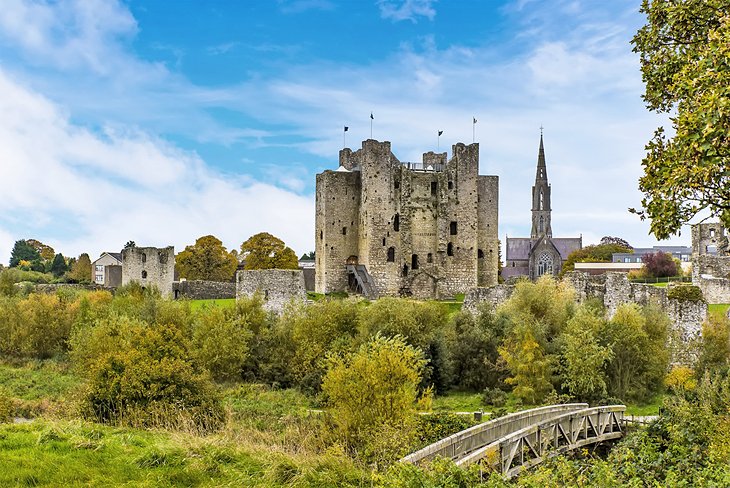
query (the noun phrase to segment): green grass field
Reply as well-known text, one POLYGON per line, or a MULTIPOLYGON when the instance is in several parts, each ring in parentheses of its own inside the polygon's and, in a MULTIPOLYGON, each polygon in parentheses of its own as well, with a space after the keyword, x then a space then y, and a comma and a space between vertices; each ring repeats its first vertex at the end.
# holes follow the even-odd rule
POLYGON ((709 312, 710 314, 725 315, 730 307, 730 304, 709 304, 708 306, 709 312))

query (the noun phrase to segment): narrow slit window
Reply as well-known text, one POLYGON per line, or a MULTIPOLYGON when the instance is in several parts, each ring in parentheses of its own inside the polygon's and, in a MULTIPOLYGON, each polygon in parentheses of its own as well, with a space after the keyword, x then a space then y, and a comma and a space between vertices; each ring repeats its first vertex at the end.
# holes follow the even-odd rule
POLYGON ((147 277, 147 271, 145 271, 143 270, 141 274, 142 278, 142 279, 146 279, 147 277))
POLYGON ((453 181, 449 180, 451 181, 448 181, 448 188, 449 190, 453 189, 453 181))
POLYGON ((342 233, 343 235, 347 235, 347 229, 346 227, 342 227, 342 233))
POLYGON ((400 223, 400 221, 399 214, 395 214, 393 222, 393 227, 395 232, 399 231, 400 223))
POLYGON ((449 256, 453 256, 453 243, 449 242, 447 246, 447 255, 449 256))
POLYGON ((389 247, 387 253, 387 261, 390 262, 394 262, 395 260, 395 251, 394 247, 389 247))
POLYGON ((407 277, 408 273, 409 270, 408 265, 404 265, 402 271, 402 275, 403 277, 407 277))
POLYGON ((436 196, 437 195, 438 187, 438 183, 436 182, 431 182, 430 187, 431 194, 432 196, 436 196))
POLYGON ((418 256, 417 254, 413 254, 412 257, 411 269, 416 270, 419 268, 419 261, 418 256))
POLYGON ((450 235, 457 235, 457 222, 455 221, 451 221, 450 224, 450 235))
POLYGON ((484 253, 482 249, 478 249, 478 259, 483 259, 484 257, 484 253))
POLYGON ((428 253, 427 256, 427 263, 433 263, 433 255, 432 253, 428 253))

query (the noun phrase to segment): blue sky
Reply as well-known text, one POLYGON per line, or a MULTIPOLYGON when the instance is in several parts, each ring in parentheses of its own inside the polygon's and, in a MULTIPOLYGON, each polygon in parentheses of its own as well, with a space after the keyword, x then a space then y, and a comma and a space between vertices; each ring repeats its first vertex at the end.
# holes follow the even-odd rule
MULTIPOLYGON (((480 145, 481 173, 500 175, 500 236, 529 235, 530 190, 534 177, 540 126, 544 126, 548 172, 553 190, 553 229, 556 236, 584 236, 584 244, 595 243, 604 235, 618 235, 639 246, 656 244, 648 234, 648 225, 626 211, 641 202, 637 186, 644 144, 666 119, 644 110, 638 61, 628 42, 644 20, 638 11, 639 1, 290 0, 232 2, 109 0, 44 1, 5 0, 0 15, 0 258, 6 262, 15 239, 34 237, 69 255, 117 250, 130 238, 140 245, 175 245, 178 251, 201 235, 215 234, 231 249, 256 232, 267 231, 281 237, 300 254, 314 248, 314 176, 323 169, 335 169, 345 125, 349 126, 347 145, 356 149, 370 134, 370 112, 374 114, 373 138, 391 141, 394 153, 402 161, 419 161, 423 152, 436 149, 436 132, 442 129, 441 150, 472 139, 472 117, 477 117, 476 138, 480 145)), ((688 232, 673 243, 689 243, 688 232)))

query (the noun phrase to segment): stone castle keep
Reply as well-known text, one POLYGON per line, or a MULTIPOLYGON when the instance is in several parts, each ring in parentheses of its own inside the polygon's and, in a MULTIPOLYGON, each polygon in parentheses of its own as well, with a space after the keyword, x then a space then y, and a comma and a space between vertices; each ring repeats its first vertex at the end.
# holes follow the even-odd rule
POLYGON ((323 293, 342 291, 358 291, 369 297, 402 295, 420 298, 442 298, 465 292, 475 286, 490 286, 497 283, 498 257, 498 177, 479 175, 479 145, 458 143, 452 147, 452 158, 447 161, 447 153, 424 153, 422 163, 402 163, 392 154, 390 143, 370 139, 362 142, 362 148, 354 152, 347 147, 339 152, 339 169, 325 171, 316 177, 316 292, 323 293))

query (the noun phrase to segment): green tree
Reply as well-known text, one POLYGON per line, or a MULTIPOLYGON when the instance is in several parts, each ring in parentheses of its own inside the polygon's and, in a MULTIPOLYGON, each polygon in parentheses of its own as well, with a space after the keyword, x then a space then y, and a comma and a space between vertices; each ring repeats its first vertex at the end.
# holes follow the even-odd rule
POLYGON ((92 278, 92 270, 91 261, 87 253, 82 253, 79 257, 73 264, 70 271, 67 273, 68 278, 76 282, 89 282, 92 278))
POLYGON ((193 333, 193 351, 200 364, 206 368, 216 380, 223 381, 240 379, 243 368, 249 354, 248 344, 253 333, 248 329, 245 317, 238 317, 233 313, 218 307, 202 309, 197 315, 193 333))
POLYGON ((192 280, 223 281, 230 281, 233 277, 237 267, 238 261, 235 253, 227 251, 220 240, 210 234, 197 239, 194 245, 188 246, 177 255, 175 264, 181 278, 192 280))
POLYGON ((561 375, 561 384, 564 389, 579 400, 587 401, 599 399, 607 393, 604 369, 604 365, 611 357, 612 352, 609 347, 600 345, 597 337, 603 326, 603 320, 600 314, 603 310, 597 310, 582 304, 577 310, 575 315, 569 320, 561 341, 563 345, 561 375))
POLYGON ((566 273, 575 269, 575 263, 580 262, 611 262, 613 253, 633 253, 633 248, 628 245, 624 245, 618 241, 619 238, 604 237, 600 244, 587 246, 581 249, 576 250, 569 254, 566 260, 561 267, 560 277, 562 278, 566 273))
POLYGON ((298 269, 298 263, 297 257, 293 250, 285 245, 283 241, 273 235, 264 232, 255 235, 251 237, 241 245, 241 251, 245 264, 245 269, 249 270, 266 269, 298 269))
POLYGON ((54 258, 52 264, 50 268, 51 273, 57 278, 62 276, 68 271, 68 267, 65 259, 61 253, 57 253, 54 258))
POLYGON ((679 232, 682 226, 700 213, 719 217, 726 227, 730 227, 730 113, 727 106, 730 93, 730 8, 727 0, 689 0, 661 1, 643 0, 641 11, 647 15, 647 24, 640 28, 633 40, 634 51, 640 54, 642 75, 646 86, 643 98, 651 111, 674 113, 671 118, 674 135, 668 138, 663 128, 657 129, 652 140, 646 145, 647 154, 643 161, 644 174, 638 182, 643 195, 641 210, 629 209, 644 218, 651 219, 651 232, 661 240, 679 232))
POLYGON ((329 355, 327 362, 327 372, 323 380, 322 390, 326 396, 334 422, 347 447, 358 452, 368 461, 388 462, 406 453, 415 437, 415 417, 420 376, 426 362, 419 350, 409 345, 399 336, 387 338, 378 334, 354 352, 343 356, 329 355))
POLYGON ((45 244, 35 239, 28 239, 26 242, 30 245, 37 250, 42 260, 49 262, 54 259, 55 251, 52 247, 45 244))
POLYGON ((711 314, 703 325, 700 342, 700 351, 697 366, 697 370, 699 377, 707 371, 713 372, 726 370, 730 362, 730 320, 723 314, 711 314))
POLYGON ((12 250, 9 265, 11 267, 17 267, 21 261, 33 262, 41 259, 40 252, 25 240, 16 241, 12 250))
POLYGON ((504 382, 514 386, 513 393, 516 397, 529 404, 539 404, 552 390, 551 377, 553 365, 549 357, 536 339, 536 325, 534 321, 525 320, 514 327, 505 341, 504 345, 499 348, 500 356, 505 362, 511 374, 504 382))
POLYGON ((601 344, 611 349, 611 357, 607 363, 606 370, 609 395, 627 400, 643 400, 660 389, 668 367, 667 333, 669 322, 665 314, 655 307, 648 307, 642 310, 637 304, 620 304, 611 320, 606 323, 600 335, 601 344))

